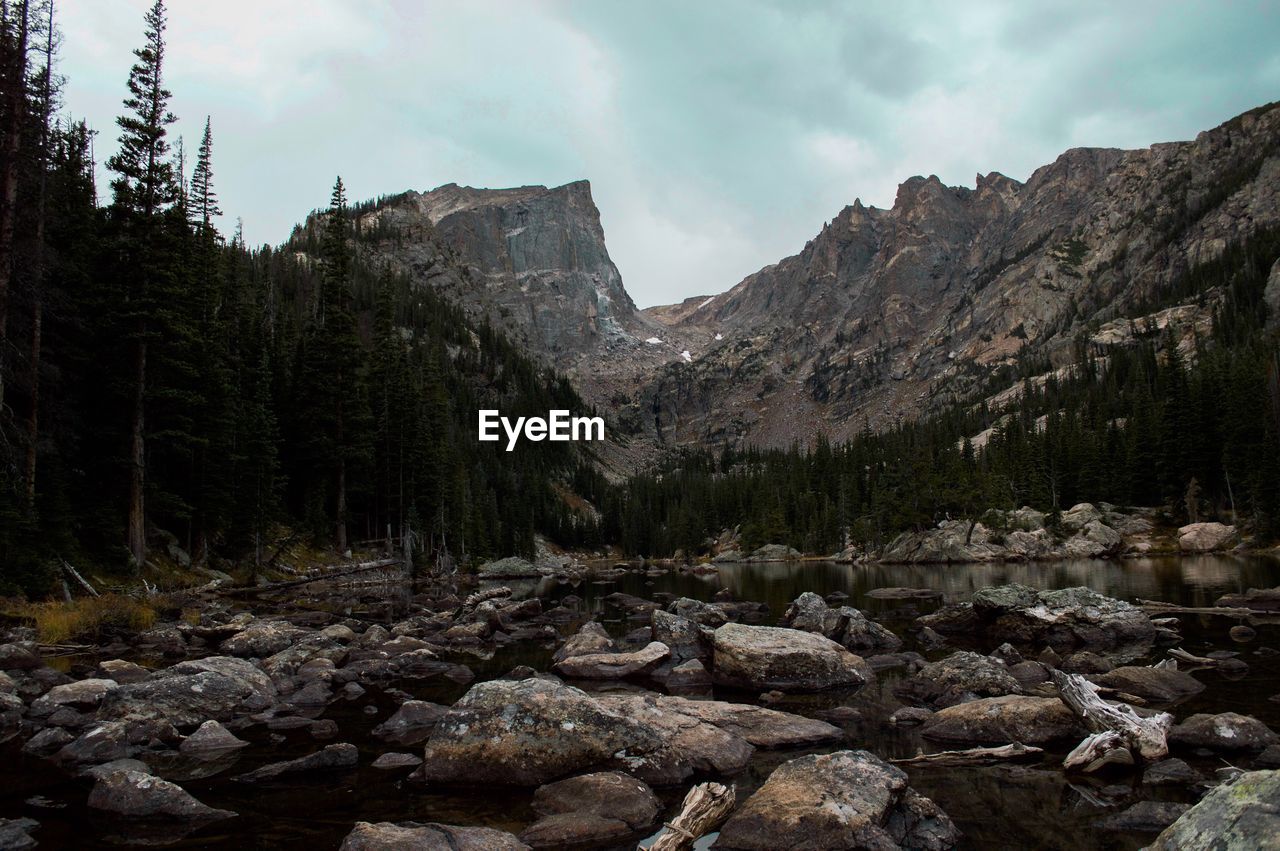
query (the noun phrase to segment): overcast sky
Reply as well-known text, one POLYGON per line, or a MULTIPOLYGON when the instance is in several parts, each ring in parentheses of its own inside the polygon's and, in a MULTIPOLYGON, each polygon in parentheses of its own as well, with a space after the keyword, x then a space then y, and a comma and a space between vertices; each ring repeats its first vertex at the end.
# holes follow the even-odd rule
MULTIPOLYGON (((308 211, 325 204, 335 175, 341 173, 353 199, 450 183, 491 188, 590 179, 612 255, 639 306, 723 291, 762 266, 794 253, 847 203, 891 206, 898 183, 914 174, 936 174, 949 184, 973 186, 975 173, 996 170, 1021 180, 1072 145, 1137 147, 1188 137, 1280 95, 1280 4, 1273 2, 886 2, 638 0, 413 2, 404 0, 170 0, 166 79, 180 123, 174 129, 194 151, 206 114, 213 116, 215 181, 229 233, 240 215, 249 243, 279 243, 308 211)), ((59 0, 66 110, 100 130, 95 151, 100 163, 115 149, 116 117, 149 0, 59 0)))

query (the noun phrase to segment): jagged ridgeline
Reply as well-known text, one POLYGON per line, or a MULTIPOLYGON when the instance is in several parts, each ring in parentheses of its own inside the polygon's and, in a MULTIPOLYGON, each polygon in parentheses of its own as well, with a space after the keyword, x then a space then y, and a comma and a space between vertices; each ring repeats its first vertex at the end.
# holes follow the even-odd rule
POLYGON ((977 518, 998 529, 1004 521, 998 510, 1030 505, 1049 513, 1083 501, 1164 507, 1177 523, 1212 514, 1242 522, 1266 540, 1280 534, 1280 343, 1274 306, 1268 303, 1270 271, 1280 262, 1280 228, 1266 228, 1236 240, 1212 260, 1194 266, 1118 320, 1077 336, 1073 361, 1058 369, 1034 353, 991 375, 986 386, 933 415, 875 431, 869 428, 835 447, 820 438, 815 448, 686 451, 651 473, 635 477, 608 504, 627 551, 656 556, 698 552, 723 529, 741 524, 741 546, 747 551, 766 543, 783 543, 806 552, 833 553, 850 544, 878 550, 904 530, 928 528, 947 518, 977 518))

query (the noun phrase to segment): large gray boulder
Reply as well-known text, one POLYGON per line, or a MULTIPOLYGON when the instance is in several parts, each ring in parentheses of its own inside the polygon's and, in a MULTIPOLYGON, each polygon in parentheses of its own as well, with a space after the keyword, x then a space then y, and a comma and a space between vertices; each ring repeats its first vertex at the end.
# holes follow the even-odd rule
POLYGON ((253 686, 244 680, 214 671, 205 671, 198 673, 158 677, 144 682, 123 685, 105 694, 97 716, 103 720, 142 721, 146 720, 167 721, 179 728, 193 728, 210 719, 224 721, 233 717, 239 711, 259 708, 251 702, 258 695, 253 686))
POLYGON ((372 823, 360 821, 344 839, 339 851, 529 851, 529 847, 508 832, 481 827, 466 827, 429 823, 406 822, 398 824, 389 822, 372 823))
POLYGON ((535 677, 519 681, 493 681, 476 684, 439 720, 426 744, 421 774, 429 782, 443 784, 536 786, 583 770, 618 768, 650 781, 679 782, 692 771, 679 765, 678 755, 669 752, 662 737, 647 725, 610 710, 579 689, 535 677))
POLYGON ((594 621, 588 621, 557 650, 553 658, 557 663, 574 656, 595 654, 609 652, 614 649, 614 643, 602 625, 594 621))
POLYGON ((961 835, 947 816, 933 802, 910 789, 906 773, 866 751, 842 751, 830 754, 799 757, 781 765, 723 826, 713 848, 728 851, 774 851, 786 848, 825 849, 917 849, 921 851, 940 851, 954 847, 961 835))
POLYGON ((1188 673, 1168 668, 1158 668, 1146 666, 1123 666, 1093 677, 1097 683, 1127 694, 1133 695, 1155 703, 1171 703, 1199 693, 1204 690, 1205 685, 1188 673))
POLYGON ((894 652, 902 647, 902 641, 894 633, 878 623, 869 619, 858 609, 847 606, 835 608, 829 607, 823 598, 812 592, 806 592, 790 604, 779 621, 779 626, 820 634, 859 654, 869 654, 894 652))
POLYGON ((1233 782, 1216 787, 1158 836, 1149 851, 1201 851, 1208 848, 1217 851, 1276 851, 1280 846, 1280 771, 1256 771, 1243 774, 1233 782))
POLYGON ((858 687, 871 680, 872 674, 864 660, 828 638, 799 630, 728 623, 718 628, 713 635, 713 679, 717 684, 753 690, 814 691, 837 687, 858 687))
POLYGON ((1236 537, 1236 527, 1215 522, 1201 522, 1186 525, 1178 529, 1178 543, 1181 550, 1187 552, 1209 552, 1227 548, 1234 544, 1236 537))
POLYGON ((273 620, 263 620, 254 622, 222 642, 218 647, 222 652, 231 656, 265 658, 286 649, 296 640, 305 634, 304 630, 285 621, 273 620))

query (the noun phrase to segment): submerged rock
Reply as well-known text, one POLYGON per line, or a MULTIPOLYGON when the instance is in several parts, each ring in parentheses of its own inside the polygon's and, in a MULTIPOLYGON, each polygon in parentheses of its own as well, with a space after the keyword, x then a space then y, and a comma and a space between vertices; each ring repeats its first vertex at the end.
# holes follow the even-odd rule
POLYGON ((938 710, 923 726, 922 734, 931 740, 954 743, 978 743, 1001 744, 1017 742, 1034 745, 1082 738, 1087 732, 1074 714, 1060 699, 1012 695, 979 699, 938 710))
POLYGON ((89 807, 132 817, 160 817, 192 821, 216 820, 234 817, 234 812, 209 807, 197 800, 176 784, 142 772, 130 770, 120 770, 100 775, 88 798, 89 807))
POLYGON ((839 849, 891 849, 906 848, 930 851, 953 848, 961 836, 949 818, 933 802, 910 789, 906 774, 866 751, 844 751, 796 758, 777 768, 757 791, 727 821, 713 847, 730 851, 774 851, 785 848, 839 849))
POLYGON ((1280 848, 1280 808, 1275 805, 1280 799, 1280 771, 1257 771, 1242 774, 1234 781, 1216 787, 1175 822, 1161 833, 1150 847, 1150 851, 1199 851, 1210 848, 1220 851, 1273 851, 1280 848))
POLYGON ((872 679, 873 675, 863 659, 831 640, 819 635, 786 628, 753 626, 731 623, 716 629, 713 638, 713 679, 717 684, 753 690, 814 691, 841 686, 858 687, 872 679))
POLYGON ((600 653, 573 655, 556 663, 553 668, 556 673, 569 678, 590 679, 617 679, 644 674, 653 670, 670 656, 670 649, 663 643, 655 641, 638 650, 629 652, 600 653))
POLYGON ((543 817, 520 833, 520 839, 533 848, 562 848, 566 846, 612 844, 653 825, 661 808, 659 800, 644 782, 617 772, 601 772, 571 778, 540 787, 534 794, 533 809, 543 817))
POLYGON ((355 746, 347 743, 340 743, 327 746, 320 751, 292 760, 273 763, 234 778, 239 782, 252 783, 272 779, 285 774, 303 772, 352 768, 358 763, 358 752, 355 746))
POLYGON ((1123 811, 1103 819, 1099 821, 1099 826, 1107 830, 1156 833, 1166 828, 1190 809, 1190 805, 1184 803, 1161 801, 1139 801, 1123 811))
POLYGON ((403 703, 393 715, 373 729, 372 734, 382 740, 394 744, 404 746, 417 745, 427 740, 438 721, 448 711, 447 707, 426 701, 408 700, 403 703))
POLYGON ((376 823, 358 822, 342 843, 339 851, 529 851, 529 847, 508 832, 482 827, 463 827, 430 823, 403 822, 398 824, 387 822, 376 823))

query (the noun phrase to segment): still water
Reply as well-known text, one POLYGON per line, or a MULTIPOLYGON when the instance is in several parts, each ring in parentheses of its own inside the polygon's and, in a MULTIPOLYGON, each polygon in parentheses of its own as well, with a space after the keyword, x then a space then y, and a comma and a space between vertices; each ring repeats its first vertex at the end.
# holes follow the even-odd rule
MULTIPOLYGON (((1266 557, 1209 557, 958 566, 844 565, 826 562, 721 566, 714 575, 632 573, 609 581, 509 583, 519 596, 538 595, 552 603, 573 595, 583 616, 595 616, 619 637, 645 623, 605 601, 609 594, 686 596, 704 600, 727 588, 735 599, 766 603, 760 623, 773 623, 791 600, 805 591, 848 594, 849 601, 903 635, 913 618, 947 602, 961 602, 983 587, 1014 582, 1045 589, 1084 585, 1120 599, 1153 599, 1189 605, 1208 605, 1225 593, 1280 586, 1280 562, 1266 557), (869 591, 889 586, 940 590, 942 599, 886 600, 868 596, 869 591)), ((235 811, 241 816, 168 843, 168 847, 336 849, 355 821, 422 821, 488 825, 517 832, 536 818, 530 807, 532 791, 428 789, 368 766, 389 747, 369 732, 396 709, 397 698, 371 687, 363 697, 331 703, 318 717, 335 719, 341 732, 335 740, 352 742, 362 750, 359 769, 246 787, 228 778, 263 764, 303 755, 321 747, 304 732, 287 732, 281 741, 259 726, 237 733, 252 744, 233 757, 235 764, 210 777, 181 764, 153 766, 207 804, 235 811)), ((1185 790, 1143 787, 1138 776, 1068 782, 1051 756, 1041 765, 954 769, 907 768, 913 787, 939 804, 964 832, 966 848, 1139 848, 1153 836, 1103 831, 1096 821, 1142 799, 1193 800, 1185 790)), ((176 839, 164 833, 148 835, 85 808, 90 781, 71 780, 42 760, 23 756, 11 742, 0 750, 7 766, 0 776, 0 817, 32 817, 43 825, 35 834, 44 848, 109 848, 176 839)), ((1280 648, 1280 625, 1260 624, 1255 641, 1235 645, 1225 631, 1236 622, 1223 618, 1183 617, 1184 649, 1199 655, 1214 649, 1236 649, 1251 667, 1247 677, 1231 680, 1213 671, 1195 672, 1207 690, 1171 711, 1179 718, 1198 712, 1250 713, 1279 731, 1280 656, 1256 654, 1260 647, 1280 648)), ((807 715, 842 704, 858 708, 862 719, 848 726, 850 742, 835 746, 865 748, 887 758, 910 756, 928 746, 913 728, 894 728, 885 721, 900 704, 891 693, 900 673, 888 670, 861 692, 791 696, 776 708, 807 715)), ((521 643, 485 655, 458 655, 482 679, 497 677, 519 664, 547 670, 556 645, 521 643)), ((730 779, 743 801, 777 765, 808 750, 760 751, 748 770, 730 779)), ((449 704, 467 689, 448 681, 409 681, 394 684, 418 698, 449 704)), ((1178 754, 1207 775, 1224 764, 1220 758, 1178 754)), ((658 791, 674 815, 685 788, 658 791)), ((715 697, 755 703, 756 695, 716 691, 715 697)), ((598 689, 636 688, 632 684, 586 685, 598 689)), ((925 654, 933 658, 952 652, 948 649, 925 654)), ((1247 757, 1233 762, 1247 768, 1247 757)))

